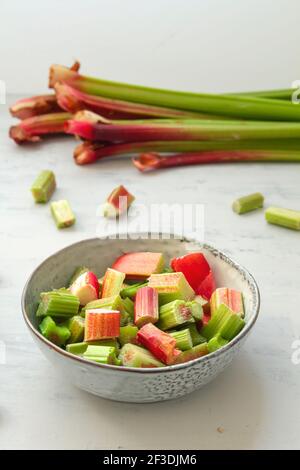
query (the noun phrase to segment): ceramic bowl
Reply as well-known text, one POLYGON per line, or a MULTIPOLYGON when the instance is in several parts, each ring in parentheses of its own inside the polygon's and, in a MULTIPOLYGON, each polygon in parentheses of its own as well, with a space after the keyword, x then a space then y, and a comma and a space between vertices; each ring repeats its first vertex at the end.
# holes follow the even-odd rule
POLYGON ((249 272, 219 250, 203 243, 185 239, 163 239, 137 238, 142 235, 132 235, 127 239, 96 238, 81 241, 61 250, 48 258, 37 267, 30 277, 24 289, 22 300, 22 308, 25 321, 35 341, 43 353, 63 376, 79 388, 104 398, 117 401, 141 403, 168 400, 183 396, 200 388, 212 380, 226 368, 240 349, 253 327, 259 313, 259 291, 255 281, 249 272), (205 254, 215 274, 217 286, 226 286, 240 290, 244 293, 246 326, 227 346, 208 355, 183 364, 153 369, 139 369, 97 364, 71 354, 56 346, 43 337, 38 330, 38 324, 35 314, 40 292, 60 287, 66 284, 77 265, 85 265, 100 276, 122 252, 137 251, 148 251, 163 252, 168 260, 175 256, 181 256, 189 251, 201 251, 205 254))

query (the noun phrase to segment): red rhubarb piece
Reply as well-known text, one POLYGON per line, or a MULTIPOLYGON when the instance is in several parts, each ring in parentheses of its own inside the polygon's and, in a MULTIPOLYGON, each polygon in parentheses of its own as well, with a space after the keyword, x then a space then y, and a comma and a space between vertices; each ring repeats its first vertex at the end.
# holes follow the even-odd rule
POLYGON ((132 252, 121 255, 113 264, 112 268, 118 271, 125 273, 127 279, 144 279, 148 277, 152 274, 162 272, 164 265, 164 261, 162 253, 142 252, 132 252))
POLYGON ((137 335, 137 340, 143 345, 158 359, 164 363, 170 365, 174 363, 176 359, 181 353, 176 347, 176 339, 167 333, 163 332, 151 323, 146 323, 139 331, 137 335))
POLYGON ((75 279, 75 280, 70 287, 71 293, 79 298, 80 304, 84 306, 88 303, 99 298, 99 284, 98 280, 96 276, 93 272, 85 272, 75 279))
POLYGON ((115 338, 119 336, 120 332, 120 318, 121 316, 119 311, 108 310, 104 309, 89 309, 86 311, 85 322, 85 332, 84 341, 91 341, 104 339, 115 338))

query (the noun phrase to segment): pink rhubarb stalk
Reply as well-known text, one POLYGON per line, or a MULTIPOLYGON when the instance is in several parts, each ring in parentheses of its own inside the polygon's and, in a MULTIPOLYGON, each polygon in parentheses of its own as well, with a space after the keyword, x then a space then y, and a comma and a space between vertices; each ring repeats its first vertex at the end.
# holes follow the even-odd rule
POLYGON ((153 354, 154 356, 165 364, 170 365, 174 363, 176 359, 181 353, 176 347, 176 339, 167 333, 164 332, 151 323, 147 323, 138 331, 137 336, 137 340, 153 354))
POLYGON ((26 119, 22 121, 17 125, 11 127, 9 133, 10 137, 18 144, 21 144, 25 142, 37 142, 41 140, 41 136, 51 134, 57 134, 64 133, 64 126, 67 120, 72 116, 68 113, 59 112, 61 113, 55 113, 45 114, 40 116, 36 116, 26 119))

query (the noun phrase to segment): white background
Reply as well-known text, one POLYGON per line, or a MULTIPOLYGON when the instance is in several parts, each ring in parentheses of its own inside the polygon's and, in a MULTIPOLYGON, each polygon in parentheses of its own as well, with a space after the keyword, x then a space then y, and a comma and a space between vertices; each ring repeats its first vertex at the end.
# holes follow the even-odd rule
POLYGON ((270 88, 275 87, 289 87, 293 80, 300 79, 299 60, 300 31, 299 24, 300 5, 298 0, 75 0, 25 0, 1 0, 0 9, 1 26, 0 31, 0 79, 6 80, 9 93, 35 93, 46 89, 48 68, 51 63, 70 64, 75 57, 82 62, 82 70, 89 74, 136 83, 202 91, 227 91, 270 88))
MULTIPOLYGON (((74 140, 58 138, 40 145, 18 147, 6 136, 12 121, 6 106, 0 106, 0 287, 1 291, 0 340, 5 342, 8 362, 0 367, 0 447, 5 448, 168 449, 299 448, 300 365, 292 364, 292 344, 299 335, 299 288, 300 254, 299 232, 288 231, 265 223, 262 211, 239 217, 231 211, 231 203, 236 197, 255 191, 263 191, 267 204, 299 209, 299 165, 262 164, 201 166, 167 170, 147 175, 139 174, 127 159, 102 162, 85 168, 74 165, 72 157, 74 140), (99 221, 95 210, 114 187, 124 183, 142 204, 179 202, 205 204, 205 240, 223 250, 250 270, 257 280, 262 294, 261 314, 251 337, 230 368, 205 388, 184 399, 144 406, 109 402, 80 391, 65 381, 40 353, 27 331, 20 312, 20 296, 26 280, 34 268, 50 254, 71 243, 94 236, 99 221), (44 168, 54 169, 58 183, 55 199, 68 198, 77 216, 76 226, 59 232, 51 219, 48 206, 36 206, 28 190, 37 173, 44 168)), ((0 79, 6 80, 10 103, 17 96, 46 91, 48 66, 54 62, 69 65, 75 58, 81 60, 83 72, 109 79, 198 91, 225 91, 287 87, 300 76, 299 46, 300 42, 299 0, 246 0, 152 1, 0 0, 0 79)))

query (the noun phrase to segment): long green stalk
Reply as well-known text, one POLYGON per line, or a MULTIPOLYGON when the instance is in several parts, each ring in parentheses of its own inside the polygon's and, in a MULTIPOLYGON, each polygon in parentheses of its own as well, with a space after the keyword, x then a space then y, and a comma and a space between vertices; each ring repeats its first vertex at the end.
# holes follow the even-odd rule
POLYGON ((169 90, 132 85, 84 76, 63 66, 53 65, 50 69, 49 87, 54 87, 57 82, 64 82, 85 93, 100 96, 152 105, 219 115, 255 120, 300 121, 300 109, 292 103, 281 100, 274 100, 266 98, 260 98, 249 96, 240 96, 205 94, 186 92, 181 92, 169 90))

